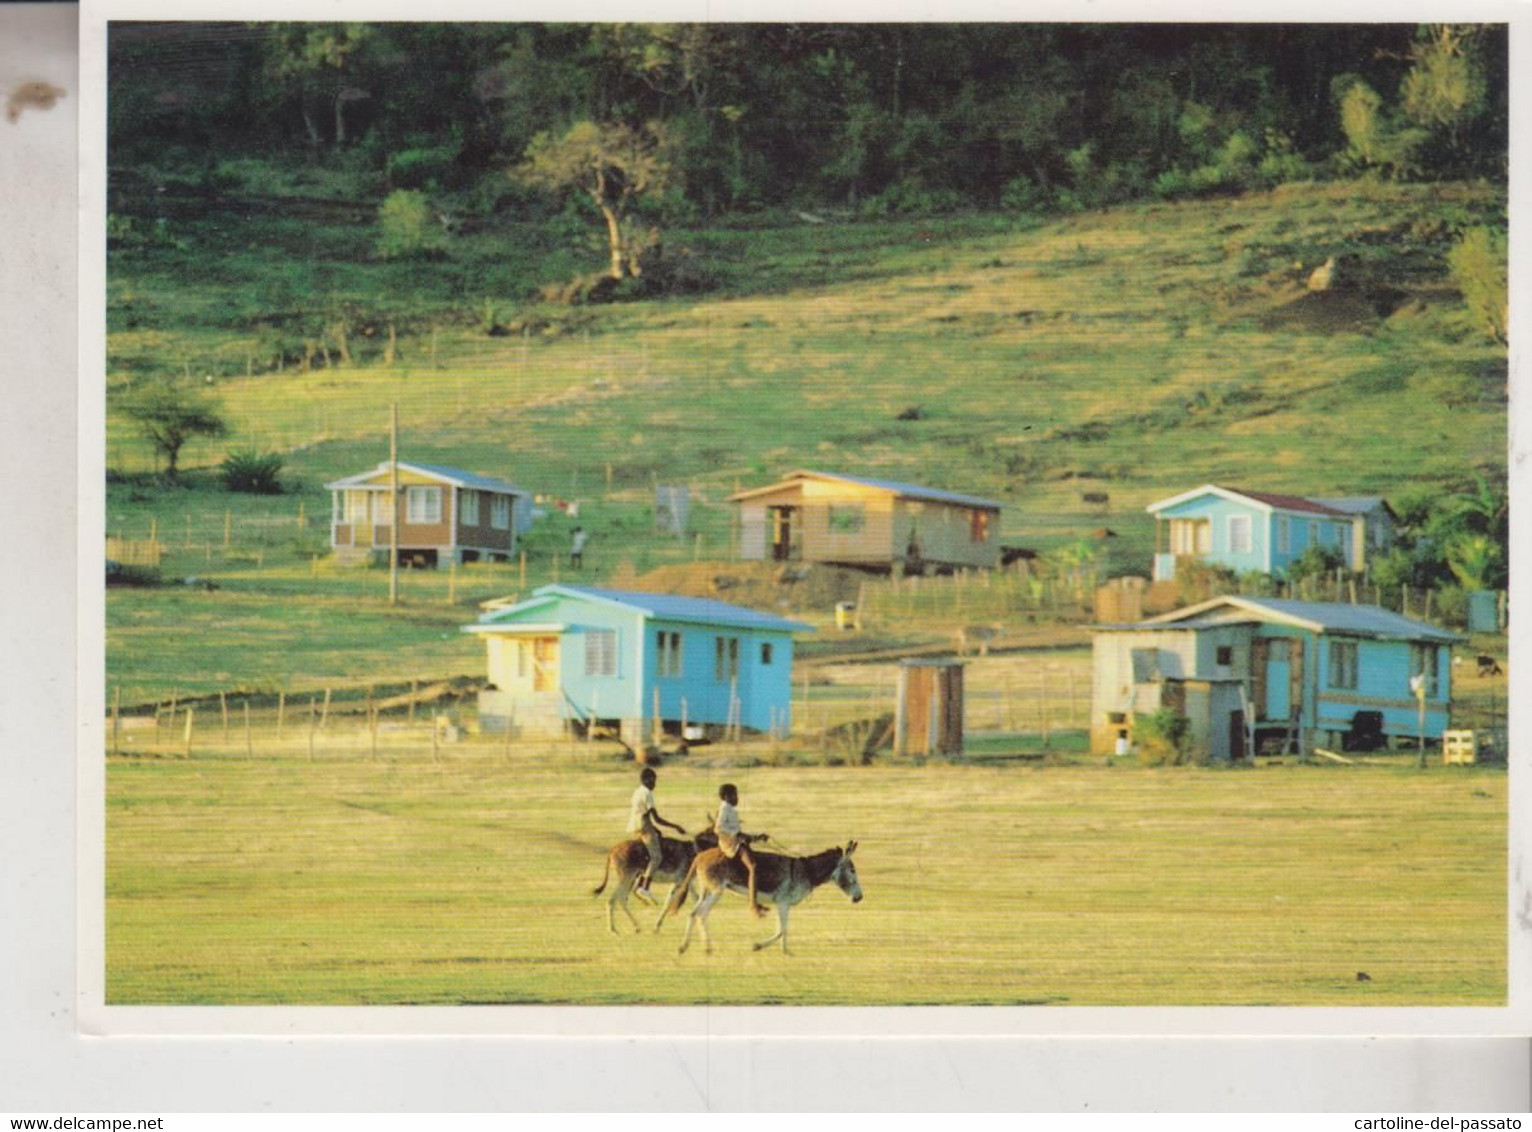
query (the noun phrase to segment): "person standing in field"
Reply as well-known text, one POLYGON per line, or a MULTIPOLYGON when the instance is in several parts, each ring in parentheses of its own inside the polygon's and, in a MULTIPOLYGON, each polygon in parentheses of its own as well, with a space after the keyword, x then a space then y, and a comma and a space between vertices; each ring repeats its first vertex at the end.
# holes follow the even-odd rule
POLYGON ((628 832, 638 836, 644 843, 648 856, 648 862, 636 885, 637 891, 648 891, 653 873, 661 862, 663 850, 662 838, 657 826, 666 826, 684 837, 685 829, 662 818, 655 807, 654 789, 657 782, 657 774, 652 768, 646 767, 641 772, 639 785, 632 794, 628 832))
POLYGON ((750 835, 742 832, 737 807, 739 799, 736 787, 732 784, 724 784, 719 790, 720 806, 714 822, 714 829, 718 837, 720 850, 729 858, 739 860, 748 872, 748 898, 751 911, 757 917, 763 916, 766 910, 757 902, 756 871, 756 862, 748 846, 754 841, 765 841, 769 839, 766 833, 750 835))
POLYGON ((583 569, 583 554, 587 541, 588 536, 582 527, 576 526, 572 532, 571 553, 571 566, 576 569, 583 569))

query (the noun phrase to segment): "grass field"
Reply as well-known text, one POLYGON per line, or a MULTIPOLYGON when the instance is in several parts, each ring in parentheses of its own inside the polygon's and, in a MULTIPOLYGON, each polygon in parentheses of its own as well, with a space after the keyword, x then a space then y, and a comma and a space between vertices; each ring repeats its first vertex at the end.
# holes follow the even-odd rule
POLYGON ((792 915, 793 957, 747 946, 768 933, 733 896, 712 916, 716 952, 675 955, 680 932, 609 937, 594 886, 624 822, 632 769, 570 747, 513 756, 466 743, 434 763, 426 755, 378 760, 111 759, 107 765, 106 994, 108 1004, 637 1004, 1494 1005, 1506 996, 1506 775, 1492 769, 1276 766, 1230 771, 1087 766, 665 767, 660 777, 661 812, 694 829, 725 779, 739 784, 745 823, 804 853, 857 838, 862 904, 825 889, 792 915))

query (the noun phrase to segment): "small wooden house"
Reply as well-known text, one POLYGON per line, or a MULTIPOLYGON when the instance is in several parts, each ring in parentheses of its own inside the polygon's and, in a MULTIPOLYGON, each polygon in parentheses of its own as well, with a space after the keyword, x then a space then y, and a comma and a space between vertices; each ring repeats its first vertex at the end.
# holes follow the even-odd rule
POLYGON ((926 569, 989 568, 998 565, 1000 504, 987 499, 908 484, 800 469, 778 483, 737 493, 729 499, 739 505, 739 554, 743 560, 818 563, 918 573, 926 569))
POLYGON ((456 468, 402 462, 398 464, 399 496, 391 495, 391 464, 385 460, 374 469, 325 485, 332 493, 332 550, 340 558, 364 558, 389 551, 392 525, 397 519, 400 562, 417 566, 435 566, 442 562, 505 561, 515 552, 517 535, 530 520, 531 494, 511 484, 456 468))
POLYGON ((1223 596, 1135 623, 1094 626, 1091 750, 1110 754, 1119 738, 1132 738, 1135 717, 1168 708, 1188 718, 1191 750, 1214 761, 1241 758, 1261 739, 1280 739, 1291 749, 1343 745, 1419 737, 1423 717, 1411 678, 1423 677, 1425 738, 1437 740, 1448 726, 1451 697, 1451 645, 1464 639, 1456 634, 1373 606, 1223 596))
POLYGON ((1189 558, 1227 567, 1239 573, 1252 571, 1279 576, 1311 546, 1328 546, 1340 554, 1349 570, 1364 572, 1370 554, 1387 548, 1394 542, 1395 516, 1381 497, 1323 499, 1241 490, 1209 484, 1149 505, 1146 510, 1156 518, 1156 550, 1153 573, 1154 581, 1172 581, 1177 558, 1189 558))
POLYGON ((557 584, 541 587, 527 600, 490 611, 464 630, 486 640, 489 687, 478 697, 481 728, 525 736, 557 736, 570 730, 609 729, 634 742, 649 738, 657 728, 677 736, 699 727, 715 731, 732 727, 758 732, 785 731, 790 722, 793 633, 812 629, 810 625, 708 599, 557 584))

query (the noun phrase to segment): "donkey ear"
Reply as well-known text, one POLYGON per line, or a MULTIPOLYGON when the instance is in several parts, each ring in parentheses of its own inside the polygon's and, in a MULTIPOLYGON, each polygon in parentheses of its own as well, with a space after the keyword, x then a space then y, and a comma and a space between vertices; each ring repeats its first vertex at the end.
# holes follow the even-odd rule
POLYGON ((849 858, 854 852, 858 844, 855 840, 851 840, 847 844, 844 850, 844 855, 849 858))

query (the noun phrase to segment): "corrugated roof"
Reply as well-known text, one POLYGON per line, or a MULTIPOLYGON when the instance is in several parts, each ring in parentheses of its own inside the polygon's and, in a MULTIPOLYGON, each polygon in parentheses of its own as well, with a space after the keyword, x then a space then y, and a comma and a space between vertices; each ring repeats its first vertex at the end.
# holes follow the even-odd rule
POLYGON ((538 588, 528 601, 487 615, 480 621, 489 622, 503 620, 523 609, 546 604, 548 598, 559 596, 583 597, 619 604, 662 619, 784 631, 813 631, 811 625, 715 600, 677 595, 615 590, 588 586, 554 584, 538 588))
POLYGON ((478 474, 454 467, 401 462, 401 467, 414 467, 426 472, 455 480, 462 486, 478 489, 525 495, 531 494, 524 489, 505 481, 478 474))
MULTIPOLYGON (((530 496, 530 492, 507 482, 454 467, 399 461, 399 468, 419 471, 449 481, 459 486, 507 494, 530 496)), ((387 470, 390 464, 385 460, 374 469, 325 484, 326 489, 332 490, 362 483, 387 470)))
POLYGON ((1362 496, 1361 497, 1317 498, 1313 501, 1331 508, 1351 514, 1363 514, 1381 506, 1387 508, 1387 504, 1382 496, 1362 496))
POLYGON ((947 503, 998 511, 1004 507, 999 502, 970 495, 906 483, 813 470, 799 470, 789 474, 786 479, 767 488, 751 489, 729 497, 735 499, 761 493, 806 477, 813 477, 844 482, 886 491, 905 497, 930 502, 947 503))
POLYGON ((1303 623, 1320 631, 1369 637, 1451 643, 1464 640, 1460 635, 1425 622, 1414 620, 1376 606, 1302 601, 1285 599, 1225 596, 1167 613, 1140 623, 1141 628, 1161 628, 1171 624, 1200 625, 1206 623, 1202 615, 1218 607, 1231 607, 1259 614, 1263 612, 1277 619, 1303 623))

